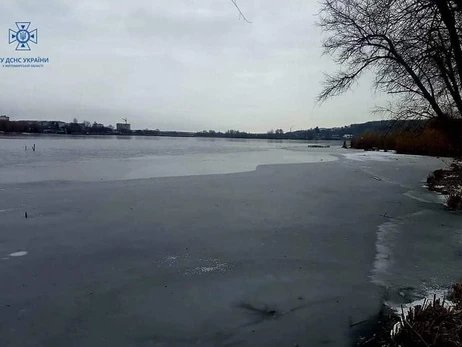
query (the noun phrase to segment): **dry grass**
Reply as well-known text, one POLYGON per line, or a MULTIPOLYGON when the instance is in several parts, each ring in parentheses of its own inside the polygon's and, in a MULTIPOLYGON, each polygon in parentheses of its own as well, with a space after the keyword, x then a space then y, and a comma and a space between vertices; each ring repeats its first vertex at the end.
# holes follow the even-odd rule
POLYGON ((452 192, 447 198, 446 204, 448 209, 453 211, 462 210, 462 194, 459 192, 452 192))
POLYGON ((447 136, 441 131, 431 128, 427 128, 422 131, 417 132, 411 131, 401 131, 388 134, 378 133, 364 133, 361 137, 352 139, 351 146, 353 148, 368 150, 378 149, 385 150, 395 150, 399 153, 406 154, 412 154, 436 156, 456 156, 461 154, 459 149, 452 145, 447 136))
POLYGON ((427 301, 422 305, 418 305, 411 309, 406 316, 402 314, 399 321, 396 326, 397 333, 392 338, 394 346, 413 347, 462 347, 462 312, 451 306, 447 305, 444 300, 435 299, 432 301, 427 301))
POLYGON ((368 150, 377 149, 392 150, 396 149, 396 144, 394 135, 388 135, 377 133, 367 132, 369 133, 364 133, 361 137, 357 138, 353 138, 351 141, 351 147, 354 148, 368 150))
POLYGON ((418 305, 409 310, 405 315, 404 310, 400 316, 392 315, 381 321, 380 327, 376 334, 367 340, 363 339, 357 346, 368 347, 462 347, 462 281, 453 285, 448 298, 451 302, 449 303, 444 300, 433 298, 433 300, 424 301, 423 305, 418 305))

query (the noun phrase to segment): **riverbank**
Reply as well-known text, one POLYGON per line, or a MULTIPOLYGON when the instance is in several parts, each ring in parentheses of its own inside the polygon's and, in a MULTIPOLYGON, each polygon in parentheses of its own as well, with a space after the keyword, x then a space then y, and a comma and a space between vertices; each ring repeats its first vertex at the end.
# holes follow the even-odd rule
POLYGON ((435 170, 427 178, 427 185, 429 190, 437 192, 446 196, 446 205, 448 209, 453 211, 462 210, 462 160, 454 160, 448 168, 435 170))
MULTIPOLYGON (((365 331, 357 346, 364 347, 386 347, 399 346, 408 347, 433 346, 437 347, 456 346, 462 346, 462 283, 458 282, 449 288, 436 290, 433 294, 430 290, 427 298, 417 300, 409 304, 392 307, 385 304, 379 314, 371 323, 369 328, 365 331)), ((450 211, 462 211, 462 162, 457 159, 443 169, 438 169, 430 173, 426 180, 426 186, 430 191, 435 192, 444 198, 446 208, 450 211)))
POLYGON ((346 157, 336 151, 337 161, 260 166, 254 171, 233 174, 153 178, 104 182, 46 182, 0 183, 0 205, 2 225, 0 276, 9 280, 0 287, 0 302, 4 309, 0 311, 0 344, 11 346, 99 346, 103 343, 114 346, 161 344, 172 346, 262 345, 269 346, 350 346, 356 342, 366 321, 377 314, 384 300, 399 302, 404 287, 412 287, 409 296, 418 295, 431 285, 442 285, 455 280, 461 265, 455 242, 448 241, 457 236, 457 225, 436 201, 428 200, 420 180, 442 164, 438 159, 386 154, 379 160, 368 158, 366 152, 349 152, 346 157), (411 255, 408 248, 411 241, 414 247, 411 255))

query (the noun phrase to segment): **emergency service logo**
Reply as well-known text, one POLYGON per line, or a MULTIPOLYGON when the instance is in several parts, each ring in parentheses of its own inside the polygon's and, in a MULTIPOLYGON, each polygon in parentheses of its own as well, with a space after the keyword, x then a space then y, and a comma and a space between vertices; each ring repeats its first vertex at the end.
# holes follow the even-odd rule
POLYGON ((29 43, 38 44, 38 29, 29 30, 31 22, 16 22, 17 31, 9 29, 9 44, 17 43, 16 47, 16 51, 30 51, 31 49, 29 43))

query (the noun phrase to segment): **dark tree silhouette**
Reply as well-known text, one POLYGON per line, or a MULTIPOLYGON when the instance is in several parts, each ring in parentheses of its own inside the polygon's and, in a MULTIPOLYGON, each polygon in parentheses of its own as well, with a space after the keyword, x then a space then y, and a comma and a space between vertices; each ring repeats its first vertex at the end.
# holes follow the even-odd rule
POLYGON ((462 49, 461 44, 462 26, 462 14, 460 1, 452 0, 322 0, 319 25, 328 34, 323 43, 325 53, 332 55, 335 61, 340 67, 339 71, 333 75, 326 75, 323 89, 319 96, 320 101, 339 94, 349 89, 366 70, 372 70, 375 74, 374 87, 394 95, 396 102, 382 109, 389 112, 397 118, 434 118, 445 121, 461 118, 462 110, 461 84, 462 78, 462 49))

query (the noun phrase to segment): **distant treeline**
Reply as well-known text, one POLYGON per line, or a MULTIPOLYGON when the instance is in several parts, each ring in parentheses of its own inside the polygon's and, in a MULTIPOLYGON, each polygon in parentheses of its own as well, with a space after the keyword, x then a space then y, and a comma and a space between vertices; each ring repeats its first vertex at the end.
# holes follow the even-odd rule
POLYGON ((112 134, 114 130, 110 127, 100 126, 99 124, 97 127, 95 122, 92 126, 90 123, 69 123, 50 121, 10 121, 0 120, 0 132, 9 133, 37 133, 60 134, 112 134))
POLYGON ((237 130, 229 130, 225 132, 217 132, 213 130, 206 131, 198 132, 194 134, 195 137, 199 137, 222 138, 239 138, 262 139, 285 139, 289 138, 289 134, 287 132, 286 134, 278 132, 258 133, 250 133, 237 130))
MULTIPOLYGON (((109 135, 113 134, 114 130, 112 127, 89 125, 83 125, 79 123, 70 123, 65 125, 60 129, 56 129, 58 134, 60 133, 80 135, 88 134, 95 135, 109 135)), ((44 130, 45 133, 50 132, 49 130, 44 130)))
POLYGON ((107 135, 118 134, 142 136, 197 137, 226 138, 272 139, 316 140, 340 140, 351 137, 358 137, 365 133, 380 133, 393 131, 397 129, 412 129, 421 127, 426 123, 418 121, 404 121, 400 122, 390 121, 373 121, 360 124, 353 124, 348 126, 332 128, 321 128, 317 127, 305 130, 300 130, 289 132, 285 132, 281 129, 272 130, 265 133, 253 133, 236 130, 229 130, 225 132, 216 131, 212 130, 196 132, 167 131, 144 129, 145 130, 118 131, 110 126, 103 126, 102 124, 85 122, 81 123, 74 122, 70 123, 47 121, 0 121, 0 132, 9 133, 44 133, 65 134, 86 135, 107 135))
POLYGON ((285 133, 282 129, 272 130, 266 133, 249 133, 236 130, 229 130, 225 132, 217 132, 213 130, 197 132, 194 136, 201 137, 243 138, 281 139, 317 140, 315 139, 326 140, 341 140, 346 137, 357 137, 366 132, 386 132, 398 129, 413 129, 423 127, 425 123, 420 121, 392 121, 387 120, 383 121, 373 121, 341 127, 327 128, 321 128, 317 127, 305 130, 299 130, 285 133))
POLYGON ((24 132, 33 133, 37 133, 41 132, 41 131, 40 127, 36 124, 28 124, 27 122, 15 121, 0 121, 0 131, 7 133, 20 133, 24 132))
POLYGON ((194 136, 194 133, 190 132, 172 131, 162 131, 158 129, 154 130, 150 130, 147 129, 143 130, 135 130, 131 132, 132 135, 139 136, 158 136, 179 137, 190 137, 194 136))

